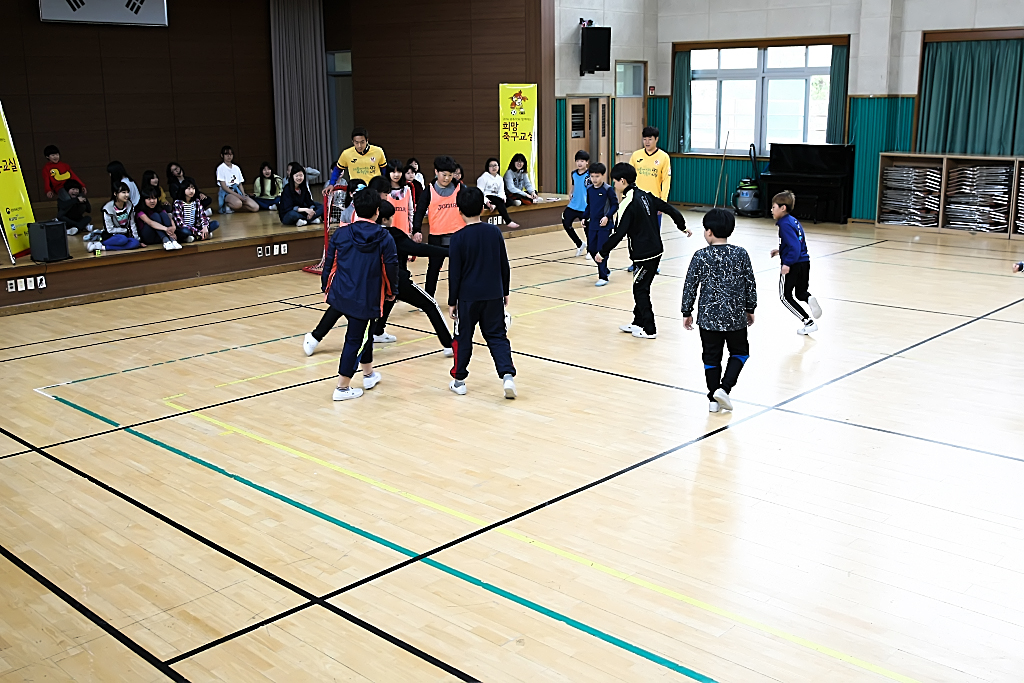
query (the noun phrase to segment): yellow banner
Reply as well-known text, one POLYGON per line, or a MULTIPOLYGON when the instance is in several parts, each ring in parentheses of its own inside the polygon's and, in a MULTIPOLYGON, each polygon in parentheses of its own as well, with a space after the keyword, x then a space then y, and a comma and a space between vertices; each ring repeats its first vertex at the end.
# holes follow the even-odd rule
POLYGON ((521 152, 526 158, 529 177, 535 189, 537 189, 536 151, 537 147, 537 113, 538 97, 536 84, 499 84, 500 128, 500 173, 505 173, 513 156, 521 152))
POLYGON ((0 121, 3 125, 0 129, 0 216, 9 246, 15 257, 29 251, 28 225, 35 221, 20 166, 3 109, 0 103, 0 121))

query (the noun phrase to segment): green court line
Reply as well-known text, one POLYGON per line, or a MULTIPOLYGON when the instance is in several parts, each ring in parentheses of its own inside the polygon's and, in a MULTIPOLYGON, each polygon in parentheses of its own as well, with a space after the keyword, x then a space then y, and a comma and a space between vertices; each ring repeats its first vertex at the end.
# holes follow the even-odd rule
MULTIPOLYGON (((430 558, 423 558, 420 562, 550 618, 561 622, 569 626, 633 654, 702 683, 717 683, 714 679, 645 649, 525 598, 515 594, 430 558)), ((418 557, 418 553, 275 491, 131 428, 126 428, 126 432, 136 437, 289 505, 408 557, 418 557)), ((57 396, 52 397, 59 402, 113 426, 120 427, 117 423, 77 404, 57 396)))

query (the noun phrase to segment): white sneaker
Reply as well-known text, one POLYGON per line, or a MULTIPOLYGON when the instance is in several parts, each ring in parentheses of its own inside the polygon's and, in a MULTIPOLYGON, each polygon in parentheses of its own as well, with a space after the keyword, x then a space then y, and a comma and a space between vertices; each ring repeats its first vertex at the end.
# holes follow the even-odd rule
POLYGON ((709 404, 709 413, 718 413, 720 409, 719 403, 715 401, 711 401, 709 404))
POLYGON ((163 248, 168 251, 175 250, 175 242, 169 241, 163 243, 163 248))
POLYGON ((296 224, 297 227, 302 227, 306 225, 307 225, 307 221, 303 219, 298 219, 297 223, 296 224))
POLYGON ((629 324, 621 325, 619 328, 621 332, 632 333, 636 328, 637 330, 636 326, 631 323, 629 324))
POLYGON ((233 214, 234 210, 230 208, 230 207, 226 205, 221 208, 220 213, 223 214, 233 214))
POLYGON ((450 384, 449 387, 451 391, 459 395, 466 395, 467 391, 467 387, 465 382, 453 379, 450 384))
POLYGON ((195 241, 195 237, 192 235, 187 235, 185 239, 186 243, 191 243, 195 241))
POLYGON ((443 354, 445 357, 450 358, 454 357, 454 352, 453 348, 449 347, 443 349, 443 354))
POLYGON ((303 345, 303 350, 306 356, 310 356, 313 354, 319 343, 311 333, 307 333, 304 338, 303 345))
POLYGON ((593 261, 593 257, 587 252, 585 255, 586 260, 591 262, 593 261))
POLYGON ((336 388, 333 393, 333 401, 341 401, 358 398, 363 395, 363 390, 358 388, 350 387, 344 389, 336 388))
POLYGON ((808 303, 811 312, 812 318, 817 319, 821 317, 823 312, 820 305, 817 300, 814 296, 809 296, 807 303, 808 303))
POLYGON ((812 322, 803 326, 796 331, 800 335, 808 335, 819 330, 818 326, 812 320, 812 322))
POLYGON ((320 218, 316 218, 311 221, 312 224, 320 224, 322 223, 322 219, 320 218))
POLYGON ((581 244, 577 249, 575 254, 576 258, 584 254, 586 250, 586 246, 585 244, 581 244))
POLYGON ((382 377, 378 371, 374 371, 371 375, 368 376, 364 375, 363 380, 363 386, 366 391, 372 389, 381 381, 382 377))
POLYGON ((212 216, 214 214, 213 213, 211 208, 207 208, 206 210, 205 208, 204 214, 208 217, 212 216))
POLYGON ((76 227, 72 227, 67 229, 66 230, 66 234, 69 236, 73 236, 77 234, 78 232, 78 228, 76 227))
POLYGON ((657 333, 651 334, 646 333, 643 329, 638 327, 634 327, 632 331, 632 336, 637 338, 648 339, 653 339, 657 338, 657 333))
POLYGON ((607 285, 608 284, 608 280, 603 279, 599 278, 595 284, 596 287, 602 287, 607 285))
POLYGON ((182 245, 178 241, 174 241, 173 244, 175 245, 173 249, 178 250, 182 249, 182 245))
POLYGON ((515 399, 517 395, 514 379, 511 375, 506 375, 503 380, 503 385, 504 395, 506 399, 515 399))
POLYGON ((720 388, 714 392, 713 396, 715 400, 723 409, 731 411, 734 409, 729 394, 724 389, 720 388))
POLYGON ((397 337, 387 333, 379 335, 373 335, 373 341, 376 343, 392 343, 397 341, 397 337))

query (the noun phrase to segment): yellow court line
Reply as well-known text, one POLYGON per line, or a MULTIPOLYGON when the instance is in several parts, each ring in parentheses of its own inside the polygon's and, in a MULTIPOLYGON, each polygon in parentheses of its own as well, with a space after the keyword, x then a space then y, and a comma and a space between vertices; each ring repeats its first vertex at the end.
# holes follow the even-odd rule
MULTIPOLYGON (((901 683, 921 683, 915 679, 900 674, 818 643, 692 597, 543 542, 510 529, 499 527, 496 532, 581 565, 585 566, 692 606, 774 636, 789 642, 901 683)), ((310 462, 320 465, 377 488, 478 526, 487 526, 489 522, 422 497, 402 490, 394 486, 303 452, 254 433, 199 413, 192 415, 224 429, 310 462)), ((164 401, 168 406, 183 411, 187 408, 164 401)))
MULTIPOLYGON (((264 378, 317 366, 329 363, 337 362, 337 359, 332 358, 327 360, 301 365, 286 369, 220 384, 214 386, 217 388, 238 384, 264 378)), ((436 337, 436 335, 432 334, 395 344, 391 344, 383 348, 378 350, 378 352, 391 348, 395 348, 436 337)), ((167 398, 174 398, 182 396, 183 394, 167 398)))

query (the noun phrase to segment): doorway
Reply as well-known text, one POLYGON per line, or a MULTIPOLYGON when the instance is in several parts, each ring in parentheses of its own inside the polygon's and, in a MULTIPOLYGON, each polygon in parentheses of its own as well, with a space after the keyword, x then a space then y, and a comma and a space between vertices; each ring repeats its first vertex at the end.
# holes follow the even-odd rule
POLYGON ((327 52, 327 71, 330 142, 333 158, 338 158, 343 150, 351 145, 350 135, 354 125, 351 56, 351 51, 327 52))
POLYGON ((646 124, 647 62, 616 62, 615 133, 615 162, 628 162, 632 153, 642 145, 641 140, 642 129, 646 124))
POLYGON ((576 151, 583 150, 588 152, 592 162, 599 161, 608 167, 611 154, 610 140, 611 132, 611 104, 609 96, 605 96, 566 97, 566 154, 567 166, 570 171, 575 168, 574 161, 576 151))

